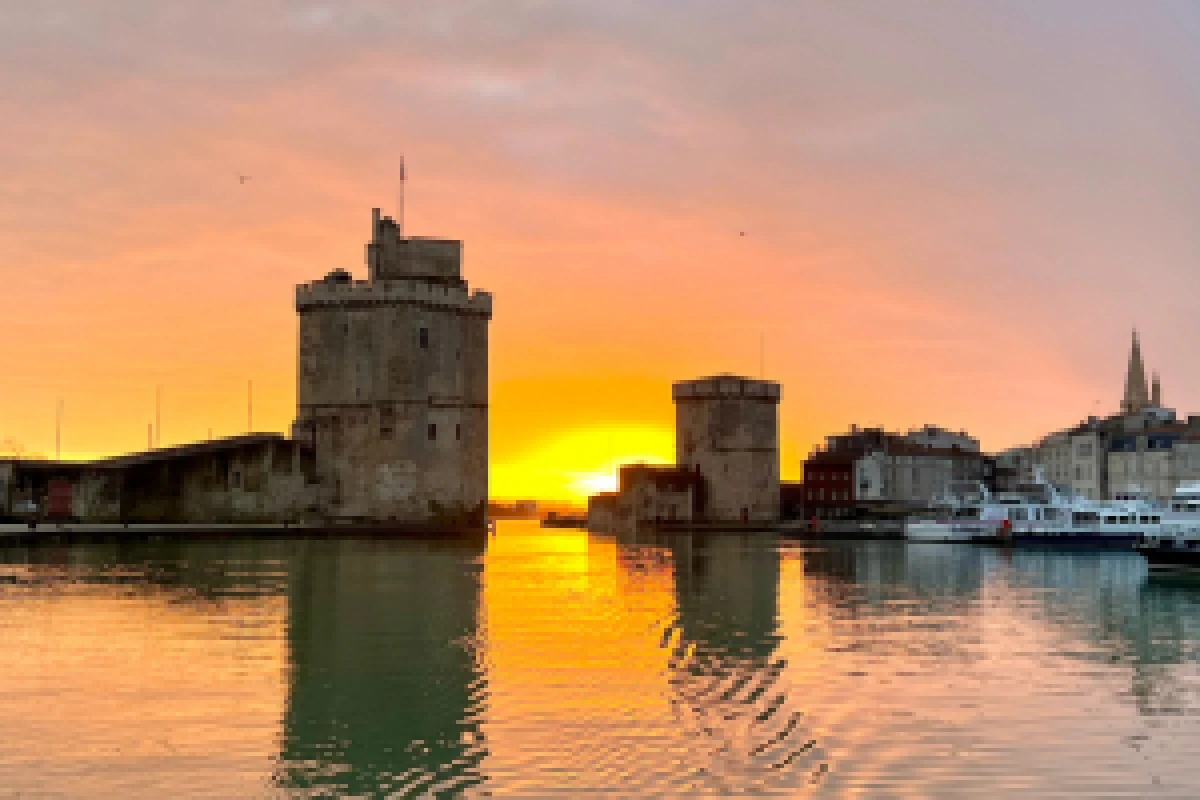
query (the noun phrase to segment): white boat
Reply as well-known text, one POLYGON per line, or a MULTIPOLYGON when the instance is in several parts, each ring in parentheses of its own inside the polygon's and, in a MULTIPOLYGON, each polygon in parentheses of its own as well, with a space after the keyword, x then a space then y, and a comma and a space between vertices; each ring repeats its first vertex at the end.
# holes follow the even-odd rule
POLYGON ((974 482, 952 482, 933 503, 933 514, 909 518, 905 523, 904 534, 907 539, 918 542, 969 542, 994 538, 998 533, 1005 517, 992 512, 990 493, 984 485, 974 482))
POLYGON ((1172 495, 1162 515, 1162 524, 1158 531, 1150 533, 1137 545, 1137 549, 1145 556, 1151 569, 1183 569, 1200 568, 1200 483, 1186 483, 1180 485, 1172 495))
POLYGON ((962 484, 951 484, 935 506, 933 518, 913 518, 906 522, 905 536, 914 541, 968 542, 973 541, 1005 541, 1016 544, 1086 547, 1130 548, 1145 537, 1160 532, 1164 511, 1144 499, 1127 498, 1119 501, 1099 502, 1064 492, 1046 481, 1039 471, 1033 484, 1019 487, 1018 491, 993 494, 979 483, 964 493, 962 484))

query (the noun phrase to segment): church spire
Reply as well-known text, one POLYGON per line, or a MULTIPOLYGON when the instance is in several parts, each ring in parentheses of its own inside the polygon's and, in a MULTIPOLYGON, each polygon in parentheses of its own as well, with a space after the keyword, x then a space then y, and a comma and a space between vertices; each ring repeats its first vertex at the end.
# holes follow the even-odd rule
POLYGON ((1122 413, 1136 413, 1151 404, 1136 328, 1133 332, 1132 346, 1127 374, 1124 397, 1121 407, 1122 413))

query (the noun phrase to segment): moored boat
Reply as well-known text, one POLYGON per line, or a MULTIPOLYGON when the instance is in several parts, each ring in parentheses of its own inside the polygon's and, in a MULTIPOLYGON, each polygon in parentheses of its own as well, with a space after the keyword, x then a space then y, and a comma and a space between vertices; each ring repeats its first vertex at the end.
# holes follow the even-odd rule
POLYGON ((991 494, 984 486, 977 484, 967 493, 953 483, 935 506, 934 519, 912 519, 906 526, 906 536, 914 541, 965 541, 1060 547, 1095 547, 1129 549, 1146 536, 1158 533, 1164 511, 1139 498, 1110 502, 1098 502, 1065 493, 1046 481, 1039 472, 1033 483, 1019 487, 1017 491, 991 494))
POLYGON ((1137 546, 1152 570, 1169 570, 1200 569, 1200 483, 1181 484, 1170 499, 1159 530, 1148 534, 1137 546))

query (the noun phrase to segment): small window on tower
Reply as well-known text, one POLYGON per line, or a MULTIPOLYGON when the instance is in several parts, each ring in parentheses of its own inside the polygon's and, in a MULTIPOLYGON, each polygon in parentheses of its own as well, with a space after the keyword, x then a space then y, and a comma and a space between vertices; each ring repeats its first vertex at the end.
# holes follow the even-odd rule
POLYGON ((431 422, 428 426, 428 436, 429 440, 436 440, 437 432, 437 425, 431 422))
POLYGON ((421 328, 419 331, 419 344, 421 348, 428 348, 429 344, 429 332, 427 328, 421 328))
POLYGON ((455 430, 456 440, 461 440, 461 424, 455 424, 455 430))

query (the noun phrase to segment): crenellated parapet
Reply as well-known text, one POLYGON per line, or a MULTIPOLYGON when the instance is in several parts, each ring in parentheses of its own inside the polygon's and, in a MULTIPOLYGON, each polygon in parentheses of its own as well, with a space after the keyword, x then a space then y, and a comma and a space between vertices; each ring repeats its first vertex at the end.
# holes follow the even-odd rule
POLYGON ((414 306, 491 317, 492 309, 492 294, 477 290, 473 292, 464 287, 433 283, 417 280, 391 280, 357 281, 340 278, 347 273, 332 273, 326 279, 298 285, 296 295, 296 309, 301 312, 321 308, 358 308, 382 306, 414 306))
POLYGON ((781 395, 780 384, 774 381, 760 380, 731 375, 718 375, 710 377, 676 382, 672 388, 673 398, 675 402, 716 398, 749 398, 766 402, 779 403, 781 395))

